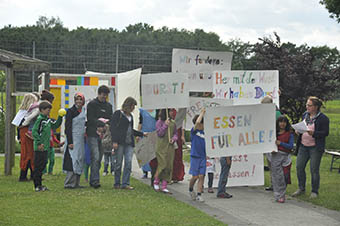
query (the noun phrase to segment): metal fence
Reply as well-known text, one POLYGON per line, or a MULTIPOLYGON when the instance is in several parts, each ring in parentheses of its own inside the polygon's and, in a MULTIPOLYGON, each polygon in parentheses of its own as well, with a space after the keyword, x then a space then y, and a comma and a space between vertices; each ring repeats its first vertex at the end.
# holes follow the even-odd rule
MULTIPOLYGON (((79 44, 60 42, 19 42, 7 41, 0 44, 0 48, 42 60, 50 62, 52 66, 51 73, 63 73, 82 74, 87 70, 108 73, 118 73, 142 67, 144 73, 171 72, 171 67, 172 49, 175 47, 165 46, 128 45, 118 45, 79 44)), ((32 72, 17 72, 17 91, 28 91, 37 90, 37 81, 38 73, 32 72)), ((216 50, 216 48, 205 48, 205 50, 216 50)), ((193 47, 192 49, 201 49, 193 47)))

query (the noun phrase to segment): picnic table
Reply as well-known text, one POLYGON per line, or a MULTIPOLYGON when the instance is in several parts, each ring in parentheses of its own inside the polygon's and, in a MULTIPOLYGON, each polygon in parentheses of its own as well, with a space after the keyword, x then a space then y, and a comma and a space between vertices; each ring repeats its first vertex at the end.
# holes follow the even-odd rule
POLYGON ((333 168, 334 169, 338 169, 339 171, 340 174, 340 163, 338 167, 335 167, 333 166, 336 161, 340 159, 340 152, 337 150, 325 150, 326 153, 332 156, 331 164, 330 169, 331 172, 333 168))

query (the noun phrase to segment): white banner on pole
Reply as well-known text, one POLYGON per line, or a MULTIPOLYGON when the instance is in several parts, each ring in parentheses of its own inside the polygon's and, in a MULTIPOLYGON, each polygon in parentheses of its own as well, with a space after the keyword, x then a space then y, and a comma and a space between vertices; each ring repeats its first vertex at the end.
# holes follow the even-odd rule
POLYGON ((260 103, 263 97, 267 95, 272 96, 274 102, 279 108, 279 97, 278 93, 279 85, 279 71, 227 71, 215 70, 213 78, 213 91, 215 98, 224 99, 232 99, 236 105, 243 104, 256 104, 260 103))
POLYGON ((186 118, 185 129, 190 131, 193 126, 192 119, 193 119, 195 115, 199 115, 201 110, 203 107, 205 108, 221 106, 230 106, 234 103, 233 102, 232 100, 223 99, 219 99, 195 97, 191 97, 190 96, 189 101, 190 106, 186 109, 186 118))
MULTIPOLYGON (((231 168, 229 173, 227 187, 240 186, 257 186, 264 185, 264 171, 263 154, 245 154, 241 155, 236 155, 232 156, 232 163, 231 168)), ((221 170, 220 162, 220 158, 219 157, 212 159, 215 165, 215 169, 213 183, 213 187, 218 187, 219 178, 221 170)), ((205 183, 205 187, 208 187, 208 178, 206 178, 205 183)))
POLYGON ((218 70, 231 70, 231 65, 233 53, 229 52, 203 51, 199 50, 179 49, 173 49, 172 56, 172 72, 183 72, 189 74, 189 91, 206 92, 212 92, 212 83, 213 71, 218 70))
POLYGON ((148 74, 142 75, 142 104, 144 109, 153 109, 176 108, 185 108, 189 106, 188 74, 184 73, 156 73, 154 74, 148 74))
POLYGON ((156 131, 149 133, 147 137, 145 137, 137 142, 134 149, 139 167, 141 167, 147 163, 148 163, 153 159, 156 157, 155 150, 156 145, 157 135, 156 131))
POLYGON ((205 139, 207 156, 212 157, 230 156, 244 154, 261 153, 265 153, 277 150, 275 143, 276 138, 275 129, 275 104, 258 104, 256 105, 245 105, 221 107, 207 108, 204 120, 205 139))

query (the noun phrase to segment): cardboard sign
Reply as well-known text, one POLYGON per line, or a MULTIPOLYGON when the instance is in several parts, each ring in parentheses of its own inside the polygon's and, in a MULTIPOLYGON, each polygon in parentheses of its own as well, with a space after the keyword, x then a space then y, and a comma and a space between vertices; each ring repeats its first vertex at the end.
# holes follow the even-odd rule
POLYGON ((153 159, 156 157, 155 151, 157 135, 156 131, 149 133, 147 137, 145 137, 137 142, 134 149, 139 167, 141 167, 147 163, 148 163, 153 159))
POLYGON ((232 53, 230 52, 200 51, 202 50, 177 49, 173 49, 172 56, 172 72, 183 72, 189 74, 189 91, 206 92, 212 92, 212 83, 213 71, 218 70, 231 70, 232 53))
POLYGON ((199 115, 201 111, 202 108, 216 107, 219 106, 230 106, 234 103, 233 102, 232 100, 218 99, 198 97, 190 97, 189 99, 190 103, 189 101, 190 106, 186 109, 186 116, 185 129, 187 130, 191 130, 191 129, 194 125, 192 121, 195 115, 199 115))
MULTIPOLYGON (((232 163, 231 168, 229 172, 227 187, 240 186, 257 186, 264 185, 264 171, 263 154, 244 154, 240 155, 236 155, 232 156, 232 163)), ((221 170, 220 158, 218 157, 210 160, 214 165, 215 171, 209 171, 214 173, 213 181, 213 187, 218 187, 219 178, 221 170)), ((205 187, 208 187, 208 179, 206 175, 205 183, 205 187)), ((207 164, 207 176, 208 174, 208 166, 207 164)))
POLYGON ((179 73, 157 73, 155 74, 148 74, 142 75, 142 107, 145 109, 153 109, 176 108, 184 108, 189 106, 188 74, 179 73))
POLYGON ((207 156, 212 157, 230 156, 243 154, 264 153, 273 151, 277 149, 275 142, 276 138, 275 129, 275 104, 258 104, 256 105, 245 105, 221 107, 207 108, 204 120, 205 139, 207 156))
POLYGON ((213 78, 213 91, 215 98, 224 99, 232 99, 234 102, 234 104, 256 104, 260 103, 264 96, 269 95, 273 98, 273 102, 279 107, 279 97, 278 93, 279 85, 279 71, 221 71, 215 70, 213 78))

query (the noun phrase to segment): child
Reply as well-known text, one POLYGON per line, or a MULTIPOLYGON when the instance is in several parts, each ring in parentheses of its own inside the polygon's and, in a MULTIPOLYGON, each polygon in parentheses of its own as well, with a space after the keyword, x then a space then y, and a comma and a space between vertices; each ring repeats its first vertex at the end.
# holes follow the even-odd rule
POLYGON ((42 101, 39 105, 40 114, 34 124, 33 128, 32 133, 34 140, 34 152, 35 150, 34 162, 35 168, 33 174, 33 179, 34 183, 35 191, 39 192, 40 191, 44 191, 48 190, 46 186, 43 186, 41 182, 42 180, 42 173, 46 166, 47 160, 48 148, 50 147, 51 129, 57 129, 61 125, 62 121, 62 117, 65 113, 59 110, 59 115, 57 121, 53 122, 49 117, 50 109, 51 111, 52 105, 47 101, 42 101))
POLYGON ((215 170, 215 162, 214 158, 210 158, 207 156, 206 164, 206 168, 208 175, 208 193, 214 193, 213 189, 212 185, 213 187, 213 181, 215 170))
POLYGON ((285 203, 285 196, 287 184, 290 183, 290 168, 291 164, 290 153, 292 152, 294 141, 294 137, 290 130, 290 125, 288 120, 285 116, 281 116, 276 120, 277 136, 276 144, 278 147, 278 152, 273 152, 272 155, 271 168, 272 166, 272 181, 275 200, 280 203, 285 203))
POLYGON ((156 124, 157 137, 156 144, 156 153, 157 163, 158 163, 156 172, 154 178, 154 189, 157 191, 161 190, 159 185, 161 179, 162 181, 162 185, 161 189, 165 193, 169 193, 169 190, 167 188, 167 183, 171 182, 172 176, 174 156, 175 152, 174 143, 178 140, 175 122, 166 114, 166 110, 162 109, 160 112, 160 117, 156 124))
POLYGON ((192 200, 196 200, 200 202, 204 202, 204 200, 201 196, 202 190, 203 192, 203 187, 204 179, 206 171, 206 152, 204 134, 204 130, 203 119, 205 112, 205 108, 202 108, 200 115, 196 115, 193 119, 194 126, 191 130, 191 141, 190 164, 190 170, 189 172, 192 176, 189 183, 189 192, 192 200), (197 191, 197 197, 193 189, 193 188, 197 180, 198 178, 197 191))
MULTIPOLYGON (((45 168, 43 172, 43 174, 47 173, 47 171, 49 175, 52 175, 53 173, 53 169, 55 161, 55 155, 54 144, 55 142, 58 146, 59 147, 63 146, 64 142, 60 142, 56 137, 54 134, 53 128, 51 131, 50 148, 48 150, 48 167, 45 168)), ((56 120, 52 119, 50 120, 54 121, 56 120)))
MULTIPOLYGON (((105 124, 105 132, 103 136, 102 143, 103 148, 104 152, 104 169, 103 176, 106 176, 108 173, 108 167, 110 163, 110 172, 113 176, 114 175, 115 165, 115 154, 112 154, 112 144, 110 128, 108 122, 107 124, 108 119, 105 124)), ((102 119, 102 120, 106 120, 104 119, 102 119)))

